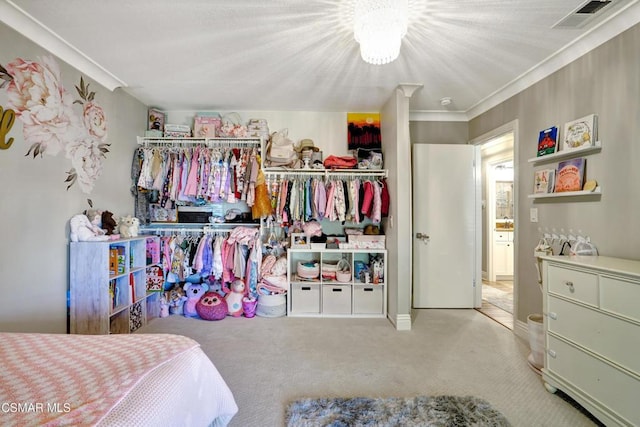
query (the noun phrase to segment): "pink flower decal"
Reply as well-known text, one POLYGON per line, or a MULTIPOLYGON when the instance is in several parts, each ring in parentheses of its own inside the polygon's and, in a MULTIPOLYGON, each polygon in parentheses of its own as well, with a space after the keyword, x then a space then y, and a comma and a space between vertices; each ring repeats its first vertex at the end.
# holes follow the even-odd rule
POLYGON ((5 67, 0 66, 0 88, 6 87, 10 106, 23 123, 24 140, 30 145, 27 156, 33 153, 33 158, 46 154, 55 156, 62 150, 71 161, 73 168, 67 172, 67 190, 77 181, 82 192, 89 194, 93 189, 95 182, 102 173, 103 163, 110 144, 106 144, 107 134, 107 121, 103 108, 95 102, 95 92, 89 90, 89 86, 81 76, 80 86, 75 86, 80 99, 75 99, 63 88, 59 66, 51 56, 44 56, 37 62, 17 58, 5 67), (80 104, 82 108, 82 116, 78 116, 73 109, 73 104, 80 104))
POLYGON ((42 57, 39 63, 18 58, 14 61, 8 64, 6 69, 9 75, 13 77, 7 87, 9 105, 24 124, 23 130, 25 141, 32 144, 27 155, 33 151, 34 156, 46 153, 53 156, 57 155, 68 141, 78 137, 81 124, 72 109, 73 99, 63 88, 60 81, 60 72, 57 63, 50 57, 42 57))

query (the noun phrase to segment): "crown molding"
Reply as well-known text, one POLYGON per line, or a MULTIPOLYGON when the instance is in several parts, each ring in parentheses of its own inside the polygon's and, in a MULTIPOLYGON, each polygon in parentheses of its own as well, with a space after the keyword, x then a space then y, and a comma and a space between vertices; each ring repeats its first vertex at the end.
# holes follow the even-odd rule
POLYGON ((119 87, 127 87, 126 83, 112 74, 54 32, 10 0, 2 0, 0 4, 0 21, 34 42, 111 91, 119 87))
POLYGON ((462 111, 441 111, 435 110, 431 111, 427 110, 414 110, 409 112, 409 117, 410 121, 426 121, 449 122, 466 122, 469 120, 466 112, 462 111))
POLYGON ((580 57, 640 22, 640 0, 634 0, 581 36, 524 73, 514 80, 479 102, 466 111, 469 121, 524 90, 574 61, 580 57))
POLYGON ((611 16, 601 22, 592 29, 513 80, 471 107, 466 111, 449 112, 420 110, 410 111, 410 121, 468 121, 482 114, 552 74, 592 50, 640 22, 640 0, 634 0, 611 16))

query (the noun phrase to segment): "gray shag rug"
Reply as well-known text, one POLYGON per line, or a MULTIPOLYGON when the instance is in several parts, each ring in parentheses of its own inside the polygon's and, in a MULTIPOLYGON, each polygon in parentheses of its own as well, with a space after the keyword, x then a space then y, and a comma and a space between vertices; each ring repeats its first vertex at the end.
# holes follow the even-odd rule
POLYGON ((468 427, 473 426, 507 427, 511 425, 504 416, 487 402, 481 399, 473 397, 443 396, 420 396, 409 398, 340 398, 302 399, 290 403, 286 411, 287 427, 365 427, 417 426, 452 427, 468 427))

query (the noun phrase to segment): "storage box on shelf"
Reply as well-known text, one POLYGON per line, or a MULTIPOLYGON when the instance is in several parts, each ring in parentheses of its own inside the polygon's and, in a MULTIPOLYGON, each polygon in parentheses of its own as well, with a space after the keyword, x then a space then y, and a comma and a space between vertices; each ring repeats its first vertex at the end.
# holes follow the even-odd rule
POLYGON ((99 242, 70 242, 70 272, 69 295, 70 332, 84 334, 130 333, 136 330, 147 322, 157 311, 158 293, 147 292, 147 269, 159 262, 159 257, 149 254, 149 245, 159 245, 158 238, 149 235, 120 240, 99 242))
POLYGON ((288 316, 315 316, 360 317, 384 317, 386 313, 386 249, 308 249, 289 249, 287 253, 288 261, 288 279, 289 285, 288 316))

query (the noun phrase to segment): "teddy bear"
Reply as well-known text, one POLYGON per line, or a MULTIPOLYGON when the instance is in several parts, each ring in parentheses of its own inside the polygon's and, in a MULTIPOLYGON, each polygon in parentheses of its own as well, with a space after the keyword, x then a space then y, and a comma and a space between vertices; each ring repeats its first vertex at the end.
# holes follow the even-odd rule
POLYGON ((206 292, 196 304, 196 310, 201 319, 208 320, 221 320, 226 317, 228 310, 227 304, 224 298, 219 294, 215 292, 206 292))
POLYGON ((90 219, 84 214, 76 214, 70 220, 70 239, 72 242, 85 241, 106 241, 110 239, 110 237, 105 235, 104 231, 98 226, 92 223, 90 219))
POLYGON ((138 218, 129 215, 120 219, 119 230, 122 237, 125 238, 136 237, 139 233, 139 222, 138 218))
POLYGON ((228 307, 228 312, 231 316, 238 317, 243 315, 242 300, 245 295, 245 291, 246 287, 244 282, 239 279, 235 279, 231 284, 230 288, 223 289, 228 293, 224 296, 228 307))
POLYGON ((187 282, 182 286, 186 294, 186 298, 184 305, 184 317, 199 317, 196 309, 196 305, 203 295, 208 289, 208 285, 204 283, 193 283, 187 282))
POLYGON ((106 235, 112 235, 117 234, 113 232, 117 229, 118 222, 116 218, 114 218, 113 213, 109 211, 105 211, 101 213, 102 229, 106 231, 106 235))

